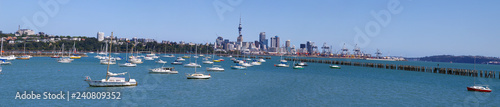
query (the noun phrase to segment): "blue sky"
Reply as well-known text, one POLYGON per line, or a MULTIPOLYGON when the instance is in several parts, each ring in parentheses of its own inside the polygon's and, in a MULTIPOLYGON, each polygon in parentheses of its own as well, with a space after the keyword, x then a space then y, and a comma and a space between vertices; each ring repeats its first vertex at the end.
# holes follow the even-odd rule
MULTIPOLYGON (((253 41, 258 39, 259 32, 266 32, 267 38, 277 35, 281 38, 282 44, 286 40, 291 40, 292 44, 298 47, 300 43, 304 43, 309 40, 320 46, 325 42, 330 45, 338 52, 345 42, 351 50, 356 43, 361 43, 355 41, 357 32, 353 29, 358 28, 365 33, 365 26, 372 22, 380 24, 374 16, 372 16, 371 11, 377 12, 388 10, 388 4, 396 2, 391 0, 317 0, 313 1, 301 0, 239 0, 193 0, 176 0, 172 1, 168 0, 135 1, 131 0, 87 0, 83 1, 69 0, 60 0, 65 2, 58 2, 54 0, 0 0, 0 30, 7 33, 16 31, 18 25, 25 29, 23 18, 33 23, 33 16, 43 16, 39 14, 47 14, 46 18, 38 18, 39 22, 35 32, 41 31, 50 34, 59 35, 88 36, 95 37, 98 30, 108 35, 113 31, 115 36, 128 38, 137 37, 152 38, 158 40, 182 41, 199 43, 214 42, 218 35, 230 40, 235 41, 238 34, 237 28, 240 15, 242 16, 243 32, 244 41, 253 41), (55 2, 60 9, 50 17, 44 10, 44 6, 38 3, 55 2), (219 17, 213 2, 227 6, 223 9, 231 8, 219 17), (233 3, 228 1, 238 1, 233 3)), ((500 57, 500 49, 496 48, 497 42, 500 38, 500 5, 500 1, 490 0, 477 1, 469 0, 441 1, 425 0, 396 0, 402 10, 396 14, 391 14, 391 19, 385 27, 381 27, 377 30, 371 26, 372 31, 379 31, 377 35, 367 37, 370 42, 363 42, 361 49, 367 53, 375 53, 376 49, 380 49, 385 55, 414 57, 445 54, 458 55, 480 55, 500 57)))

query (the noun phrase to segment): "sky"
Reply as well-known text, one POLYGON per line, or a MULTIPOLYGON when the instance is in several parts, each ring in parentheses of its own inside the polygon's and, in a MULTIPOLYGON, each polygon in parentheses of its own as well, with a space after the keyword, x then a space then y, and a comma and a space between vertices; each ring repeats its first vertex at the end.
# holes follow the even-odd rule
POLYGON ((82 1, 72 0, 0 0, 0 30, 4 33, 14 33, 20 24, 22 28, 33 29, 37 32, 43 32, 53 35, 63 35, 96 37, 97 32, 104 32, 107 37, 114 31, 114 36, 129 38, 135 37, 162 40, 201 43, 214 42, 218 36, 235 42, 238 35, 238 26, 241 15, 243 41, 257 41, 261 32, 266 32, 266 38, 279 35, 282 45, 287 39, 298 48, 300 44, 312 40, 319 48, 325 43, 337 53, 346 43, 346 48, 352 50, 357 43, 363 52, 373 54, 379 49, 384 55, 412 57, 419 57, 435 55, 479 55, 500 57, 500 50, 496 47, 500 38, 500 0, 483 0, 479 2, 472 0, 456 0, 452 1, 442 0, 329 0, 191 0, 150 0, 146 1, 130 0, 86 0, 82 1))

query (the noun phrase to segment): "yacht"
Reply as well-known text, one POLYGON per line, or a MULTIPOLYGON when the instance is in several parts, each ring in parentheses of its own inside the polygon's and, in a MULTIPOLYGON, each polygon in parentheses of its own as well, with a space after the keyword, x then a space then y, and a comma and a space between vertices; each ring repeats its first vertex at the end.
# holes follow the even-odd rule
POLYGON ((267 61, 261 58, 257 60, 260 62, 265 62, 267 61))
POLYGON ((181 57, 179 57, 175 60, 178 61, 184 61, 186 60, 181 57))
POLYGON ((178 71, 176 71, 175 72, 174 67, 165 67, 161 66, 163 67, 151 69, 150 68, 149 73, 157 73, 172 74, 178 74, 178 71))
POLYGON ((232 69, 236 69, 241 70, 246 69, 246 67, 239 65, 241 64, 236 64, 235 66, 231 66, 232 69))
POLYGON ((113 60, 107 59, 106 60, 102 60, 101 59, 100 64, 106 65, 109 65, 116 64, 116 60, 113 60))
POLYGON ((492 90, 487 86, 489 85, 475 85, 467 87, 468 92, 469 91, 473 91, 486 92, 491 92, 492 90))
POLYGON ((279 64, 275 64, 276 67, 288 67, 290 66, 285 63, 287 62, 282 62, 279 64))
POLYGON ((173 65, 182 65, 184 63, 176 60, 171 63, 173 65))
POLYGON ((155 62, 158 63, 162 63, 163 64, 168 62, 166 61, 164 61, 160 59, 157 61, 155 62))
POLYGON ((11 65, 13 63, 9 62, 8 62, 4 59, 0 59, 0 65, 11 65))
POLYGON ((121 67, 136 67, 137 65, 138 64, 131 63, 127 61, 126 62, 126 63, 118 65, 121 67))
POLYGON ((68 57, 61 57, 63 58, 59 58, 58 57, 57 62, 62 63, 70 63, 74 60, 68 57))
POLYGON ((190 64, 185 64, 184 67, 188 67, 199 68, 202 66, 196 63, 188 63, 190 64))
MULTIPOLYGON (((197 73, 196 70, 197 67, 195 66, 195 72, 192 74, 186 74, 187 79, 207 79, 211 78, 211 76, 209 73, 208 75, 200 73, 197 73)), ((195 62, 193 65, 198 65, 196 62, 198 61, 196 59, 195 62)), ((195 51, 196 53, 196 49, 197 49, 196 47, 195 51)))
POLYGON ((331 65, 328 67, 335 69, 341 69, 341 67, 337 65, 331 65))
MULTIPOLYGON (((106 74, 106 78, 101 80, 93 80, 88 76, 86 76, 85 81, 92 87, 113 87, 130 86, 137 86, 137 82, 135 79, 129 78, 128 81, 124 78, 126 77, 115 77, 113 76, 124 75, 128 72, 122 73, 118 73, 118 74, 110 72, 109 69, 109 65, 111 61, 112 60, 108 60, 108 64, 106 74)), ((113 35, 113 33, 111 33, 111 40, 112 42, 113 35)), ((110 47, 112 46, 112 43, 111 42, 110 47)), ((111 48, 110 50, 111 53, 111 48)), ((109 55, 108 57, 110 57, 109 55)), ((130 78, 130 75, 129 76, 130 78)))

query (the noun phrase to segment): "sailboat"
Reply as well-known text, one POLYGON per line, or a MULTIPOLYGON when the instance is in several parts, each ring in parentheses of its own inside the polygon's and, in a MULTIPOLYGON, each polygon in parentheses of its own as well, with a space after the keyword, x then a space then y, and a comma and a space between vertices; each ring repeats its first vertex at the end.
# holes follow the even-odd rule
MULTIPOLYGON (((483 85, 475 84, 475 76, 474 78, 474 85, 472 86, 467 87, 467 90, 470 91, 486 92, 489 92, 493 91, 487 86, 489 85, 483 85)), ((476 59, 474 57, 474 69, 476 69, 475 64, 476 59)))
POLYGON ((117 47, 115 47, 115 53, 113 54, 118 55, 119 54, 117 50, 117 47))
POLYGON ((56 46, 54 44, 53 54, 54 52, 53 56, 50 57, 53 58, 60 58, 59 54, 58 56, 56 50, 56 46))
MULTIPOLYGON (((184 67, 190 67, 199 68, 202 66, 196 63, 197 59, 195 58, 190 58, 190 63, 184 65, 184 67), (191 63, 191 59, 194 59, 195 61, 195 63, 191 63)), ((197 50, 197 44, 195 48, 195 54, 197 50)), ((195 55, 196 57, 196 54, 195 55)))
POLYGON ((300 65, 296 64, 295 63, 295 59, 293 62, 293 69, 304 69, 304 67, 300 65))
MULTIPOLYGON (((187 79, 207 79, 211 78, 211 76, 209 73, 208 75, 200 73, 197 73, 196 70, 197 67, 195 67, 195 72, 192 74, 186 74, 187 79)), ((197 61, 198 60, 195 60, 195 65, 197 61)))
POLYGON ((76 50, 75 43, 74 41, 73 50, 73 55, 69 56, 71 59, 79 59, 82 57, 78 55, 76 50))
MULTIPOLYGON (((121 67, 135 67, 138 65, 128 62, 128 59, 130 58, 127 57, 126 61, 126 63, 118 65, 121 67)), ((127 55, 128 56, 128 45, 127 43, 126 50, 127 48, 126 57, 127 55)))
POLYGON ((1 38, 2 40, 0 50, 0 61, 1 59, 0 65, 9 65, 13 63, 10 62, 5 61, 10 59, 12 59, 8 57, 10 56, 4 56, 2 55, 4 51, 3 50, 3 38, 1 38))
MULTIPOLYGON (((237 59, 235 59, 234 62, 237 63, 235 66, 231 66, 231 69, 235 69, 242 70, 248 68, 246 67, 241 65, 240 62, 243 62, 237 59)), ((239 51, 238 53, 238 58, 239 56, 239 51)))
MULTIPOLYGON (((142 58, 141 60, 138 56, 138 51, 137 54, 135 56, 133 55, 130 57, 128 58, 130 58, 130 62, 134 64, 139 64, 143 63, 142 58)), ((131 50, 132 50, 131 54, 132 53, 133 54, 133 46, 131 50)))
POLYGON ((280 64, 276 64, 273 66, 280 67, 289 67, 289 65, 287 65, 287 61, 285 59, 284 61, 281 54, 280 56, 280 64))
POLYGON ((68 57, 64 57, 64 43, 63 43, 61 48, 61 52, 62 56, 61 54, 62 57, 58 58, 57 61, 57 62, 62 63, 70 63, 74 60, 72 59, 71 59, 68 57))
POLYGON ((25 49, 26 51, 26 46, 25 48, 26 44, 25 42, 24 45, 24 55, 21 56, 16 59, 24 60, 28 60, 33 56, 27 55, 25 49))
MULTIPOLYGON (((83 81, 85 81, 90 85, 88 86, 95 87, 113 87, 130 86, 137 86, 138 83, 137 83, 135 79, 131 79, 129 73, 129 79, 127 82, 124 77, 115 77, 113 76, 124 75, 128 72, 120 73, 116 74, 109 71, 109 67, 110 65, 108 63, 106 74, 106 78, 101 80, 90 80, 92 79, 88 76, 85 77, 87 78, 83 81)), ((111 34, 111 40, 113 37, 113 31, 111 34)), ((111 55, 109 55, 108 57, 110 60, 111 55)), ((110 47, 111 47, 112 43, 111 41, 110 47)), ((110 50, 110 54, 111 52, 111 48, 110 50)))
MULTIPOLYGON (((213 61, 211 64, 212 64, 212 67, 207 67, 206 70, 209 71, 224 71, 224 67, 223 69, 220 65, 214 65, 213 61)), ((215 51, 216 47, 215 49, 216 45, 214 48, 214 51, 212 57, 215 58, 214 55, 215 57, 215 51)))

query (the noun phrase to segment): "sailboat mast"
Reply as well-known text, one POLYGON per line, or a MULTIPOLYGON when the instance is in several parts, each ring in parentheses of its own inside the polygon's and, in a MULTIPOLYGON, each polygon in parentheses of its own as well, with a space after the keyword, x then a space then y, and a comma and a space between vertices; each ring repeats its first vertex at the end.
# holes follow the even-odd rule
MULTIPOLYGON (((107 67, 106 78, 106 82, 108 80, 108 76, 110 63, 111 59, 111 54, 108 54, 108 62, 107 67)), ((111 32, 110 43, 109 49, 109 53, 111 53, 111 52, 112 48, 111 50, 112 44, 113 32, 111 32)))

